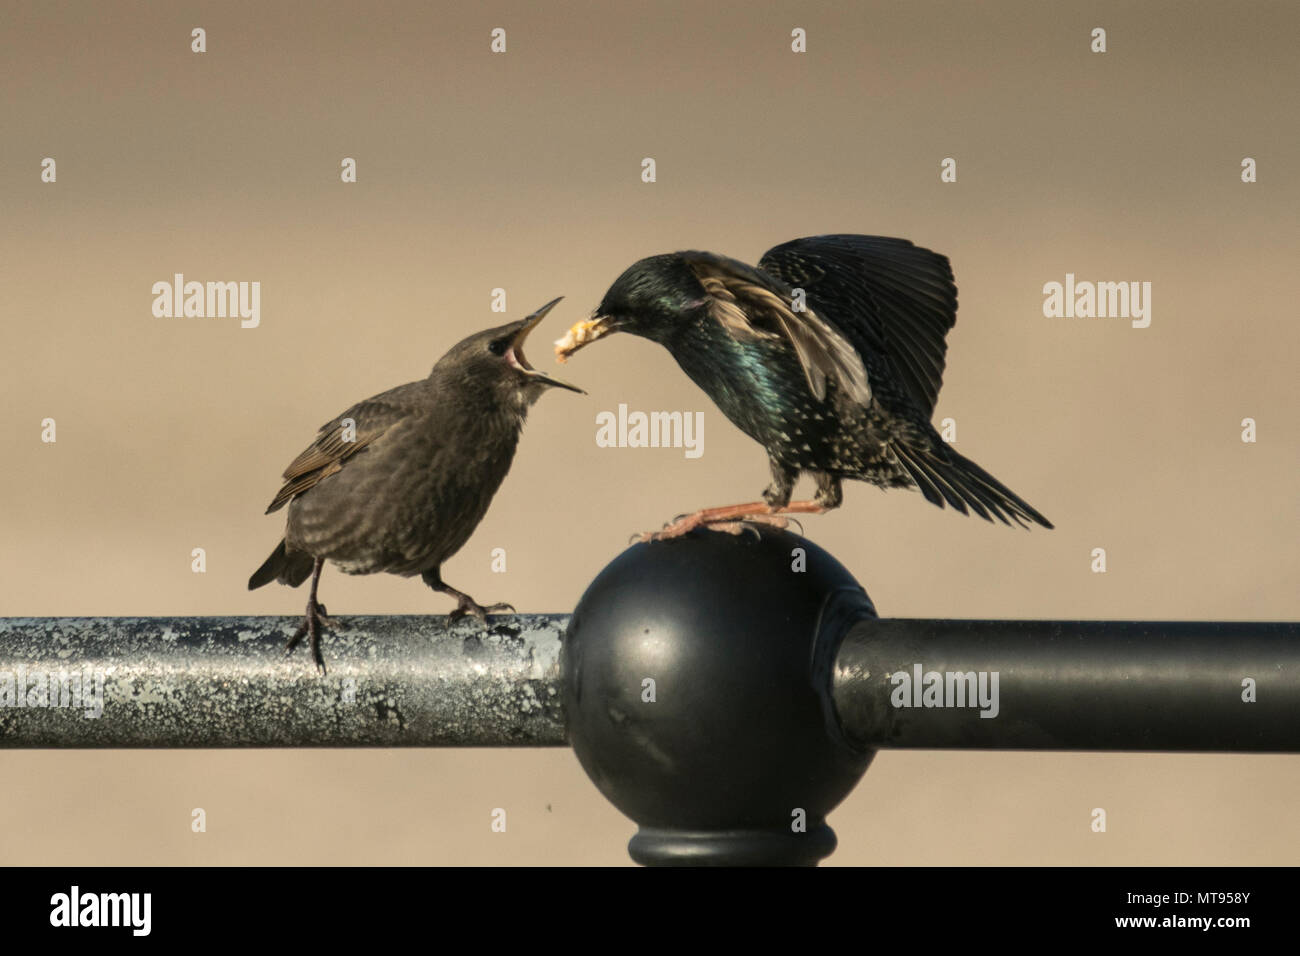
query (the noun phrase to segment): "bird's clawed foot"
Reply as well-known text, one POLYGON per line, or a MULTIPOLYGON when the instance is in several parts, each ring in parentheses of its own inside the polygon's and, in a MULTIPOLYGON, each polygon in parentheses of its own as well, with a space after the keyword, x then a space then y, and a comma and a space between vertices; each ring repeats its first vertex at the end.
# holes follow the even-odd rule
POLYGON ((333 623, 328 616, 324 605, 312 600, 307 605, 305 618, 286 645, 286 656, 290 655, 304 637, 308 637, 313 660, 321 674, 327 673, 320 647, 320 636, 323 628, 330 627, 333 623))
POLYGON ((790 520, 784 516, 764 513, 716 515, 707 510, 678 517, 660 530, 637 534, 632 537, 633 543, 672 540, 700 528, 737 535, 749 530, 757 535, 756 523, 779 529, 787 528, 790 520))
MULTIPOLYGON (((785 531, 793 523, 802 534, 802 526, 797 520, 787 516, 756 514, 733 520, 706 521, 697 526, 713 531, 738 535, 749 532, 757 539, 761 537, 757 526, 764 526, 785 531)), ((668 537, 676 537, 676 534, 667 534, 668 537)), ((666 528, 660 535, 668 533, 666 528)), ((661 538, 653 538, 650 540, 664 540, 661 538)))
POLYGON ((481 605, 467 594, 445 583, 441 578, 439 570, 435 568, 423 573, 422 580, 435 591, 455 597, 459 604, 449 615, 449 620, 456 620, 470 615, 484 622, 489 614, 508 613, 516 613, 516 609, 508 603, 498 603, 486 606, 481 605))
POLYGON ((458 593, 458 607, 448 614, 451 620, 456 620, 470 615, 484 622, 489 614, 516 613, 516 609, 508 603, 497 603, 485 606, 479 604, 466 594, 458 593))
POLYGON ((802 525, 790 517, 791 513, 819 513, 827 509, 814 502, 794 502, 777 509, 761 501, 748 504, 706 509, 687 515, 679 516, 660 530, 634 535, 631 540, 635 543, 672 540, 700 528, 738 535, 745 532, 759 533, 756 524, 782 530, 794 523, 802 534, 802 525))

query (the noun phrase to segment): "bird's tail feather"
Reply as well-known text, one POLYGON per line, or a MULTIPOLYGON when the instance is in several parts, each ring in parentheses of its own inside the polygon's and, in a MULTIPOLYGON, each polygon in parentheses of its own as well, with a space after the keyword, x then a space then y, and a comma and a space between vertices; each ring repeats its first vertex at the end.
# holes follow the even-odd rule
POLYGON ((314 560, 311 555, 301 551, 289 552, 283 538, 276 548, 267 559, 249 579, 248 588, 252 590, 276 580, 293 587, 297 587, 310 576, 314 568, 314 560))
POLYGON ((1022 527, 1027 527, 1026 519, 1049 529, 1053 528, 1052 523, 1030 505, 978 465, 943 445, 934 450, 917 448, 900 442, 892 446, 896 456, 927 500, 942 508, 945 502, 963 515, 969 510, 989 521, 996 519, 1010 525, 1012 520, 1022 527))

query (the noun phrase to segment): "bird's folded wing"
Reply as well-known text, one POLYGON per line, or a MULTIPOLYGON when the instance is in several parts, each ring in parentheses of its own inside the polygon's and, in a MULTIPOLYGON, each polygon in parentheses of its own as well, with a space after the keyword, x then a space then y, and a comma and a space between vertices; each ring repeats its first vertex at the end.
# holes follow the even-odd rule
POLYGON ((822 319, 845 334, 860 351, 869 351, 884 358, 918 406, 928 416, 933 413, 945 365, 946 335, 956 320, 957 292, 948 258, 902 239, 854 235, 828 235, 794 240, 770 249, 759 262, 759 269, 791 288, 803 288, 809 305, 822 319))
POLYGON ((826 380, 831 379, 854 400, 864 404, 871 400, 871 391, 861 356, 839 330, 824 321, 811 309, 797 311, 788 290, 758 270, 738 261, 708 253, 691 252, 681 254, 708 296, 710 313, 729 334, 741 341, 784 338, 793 346, 806 376, 811 393, 819 400, 826 398, 826 380))
POLYGON ((311 488, 324 478, 341 470, 348 459, 372 443, 410 413, 403 403, 387 400, 387 393, 357 404, 321 427, 314 442, 293 460, 283 474, 285 483, 266 510, 268 514, 277 510, 297 495, 311 488))

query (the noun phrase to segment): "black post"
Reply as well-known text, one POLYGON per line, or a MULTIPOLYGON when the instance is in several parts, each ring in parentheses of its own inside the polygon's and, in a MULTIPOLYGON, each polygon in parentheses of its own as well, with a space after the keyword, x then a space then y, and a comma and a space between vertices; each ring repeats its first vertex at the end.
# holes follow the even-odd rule
POLYGON ((833 851, 836 842, 825 816, 850 792, 869 765, 873 753, 852 747, 837 727, 830 694, 833 651, 848 624, 874 612, 864 592, 835 559, 809 541, 789 533, 766 530, 759 534, 694 533, 680 540, 633 546, 608 566, 588 588, 573 615, 563 654, 566 717, 571 742, 584 768, 605 796, 641 827, 628 847, 634 859, 645 864, 738 865, 812 865, 833 851))

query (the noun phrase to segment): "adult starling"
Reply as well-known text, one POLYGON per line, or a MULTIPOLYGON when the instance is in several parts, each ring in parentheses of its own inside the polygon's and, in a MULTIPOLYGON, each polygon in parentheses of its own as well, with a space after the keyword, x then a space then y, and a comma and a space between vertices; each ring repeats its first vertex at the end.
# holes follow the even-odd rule
POLYGON ((420 575, 429 588, 458 598, 453 617, 513 610, 508 604, 484 606, 441 580, 440 565, 461 548, 476 528, 509 470, 528 408, 552 385, 582 393, 582 389, 533 368, 523 354, 524 339, 560 299, 554 300, 523 320, 481 332, 464 339, 442 356, 426 379, 394 388, 356 404, 320 428, 316 440, 285 469, 283 486, 267 508, 267 514, 289 504, 285 537, 248 582, 250 591, 274 580, 295 587, 312 577, 305 619, 286 646, 290 653, 306 635, 317 667, 325 669, 320 647, 320 628, 330 623, 316 597, 324 561, 331 560, 349 575, 385 572, 408 576, 420 575))
POLYGON ((1051 529, 1046 518, 980 467, 952 450, 930 424, 945 364, 945 335, 955 322, 957 295, 948 259, 901 239, 854 235, 829 235, 793 240, 767 251, 756 267, 710 252, 688 251, 645 258, 631 266, 611 285, 592 319, 576 324, 555 346, 561 362, 581 347, 616 331, 630 332, 664 345, 689 377, 711 397, 727 418, 767 449, 773 480, 759 502, 705 510, 680 518, 646 539, 670 538, 707 523, 737 530, 737 521, 783 514, 820 513, 841 505, 841 479, 858 479, 883 487, 917 487, 932 504, 1024 526, 1026 519, 1051 529), (792 491, 802 471, 815 476, 817 491, 814 500, 791 502, 792 491))

